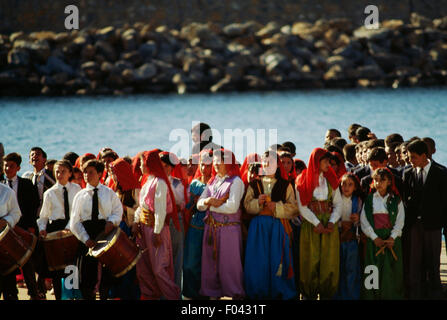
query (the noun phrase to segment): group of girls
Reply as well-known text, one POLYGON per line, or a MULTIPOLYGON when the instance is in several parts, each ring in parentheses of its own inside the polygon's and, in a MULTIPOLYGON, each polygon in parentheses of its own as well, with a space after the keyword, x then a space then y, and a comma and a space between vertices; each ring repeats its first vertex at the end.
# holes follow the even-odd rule
MULTIPOLYGON (((231 151, 226 149, 204 150, 192 158, 199 163, 196 167, 180 161, 174 154, 156 149, 139 153, 132 159, 103 156, 105 167, 101 182, 116 192, 123 206, 123 213, 120 227, 134 240, 143 252, 134 269, 110 287, 111 296, 126 299, 218 299, 226 296, 235 299, 403 299, 402 258, 400 238, 404 211, 401 202, 394 190, 393 177, 386 169, 375 170, 373 187, 366 198, 361 196, 358 178, 353 173, 337 173, 331 166, 331 153, 324 149, 317 148, 312 151, 307 166, 287 152, 267 151, 263 155, 249 154, 240 167, 231 151), (366 286, 365 267, 373 265, 378 269, 377 285, 366 286)), ((85 155, 79 158, 79 162, 87 161, 85 155)), ((82 167, 82 163, 76 163, 75 167, 82 167)))

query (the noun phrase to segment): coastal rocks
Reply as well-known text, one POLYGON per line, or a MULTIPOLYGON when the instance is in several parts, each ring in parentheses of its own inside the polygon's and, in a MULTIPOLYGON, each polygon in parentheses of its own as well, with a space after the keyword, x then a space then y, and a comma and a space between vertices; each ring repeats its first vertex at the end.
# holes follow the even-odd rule
POLYGON ((138 23, 121 27, 107 26, 97 29, 90 28, 59 33, 41 31, 28 34, 19 31, 8 35, 0 35, 0 75, 1 93, 16 95, 43 94, 47 95, 156 93, 175 92, 181 94, 193 92, 219 92, 233 90, 274 90, 300 88, 391 87, 426 85, 445 85, 447 81, 447 17, 431 20, 419 15, 412 15, 410 23, 398 20, 381 21, 381 26, 378 30, 355 26, 347 19, 319 20, 313 23, 300 21, 284 24, 273 22, 262 24, 255 21, 237 22, 226 25, 214 23, 189 23, 176 29, 152 24, 138 23))

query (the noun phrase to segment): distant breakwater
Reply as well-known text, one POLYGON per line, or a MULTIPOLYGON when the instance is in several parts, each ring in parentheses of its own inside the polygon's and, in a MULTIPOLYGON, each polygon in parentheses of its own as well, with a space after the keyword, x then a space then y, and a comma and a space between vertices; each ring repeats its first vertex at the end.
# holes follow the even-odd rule
POLYGON ((355 88, 417 86, 443 86, 447 84, 447 18, 430 19, 414 13, 408 23, 396 19, 381 22, 379 30, 371 30, 355 26, 347 19, 318 20, 314 23, 300 22, 285 25, 274 22, 263 24, 253 21, 234 23, 223 26, 213 23, 190 23, 178 29, 141 23, 123 27, 88 28, 76 31, 56 33, 51 31, 44 31, 28 33, 20 32, 0 36, 0 95, 7 96, 115 95, 141 93, 177 93, 296 89, 305 88, 355 88))

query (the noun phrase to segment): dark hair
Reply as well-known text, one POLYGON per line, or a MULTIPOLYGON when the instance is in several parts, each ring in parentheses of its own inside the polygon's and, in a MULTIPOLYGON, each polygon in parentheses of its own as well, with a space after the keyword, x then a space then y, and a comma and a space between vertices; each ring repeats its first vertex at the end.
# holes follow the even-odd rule
POLYGON ((301 171, 307 168, 306 163, 303 161, 299 159, 294 159, 294 163, 296 171, 297 170, 301 170, 301 171))
POLYGON ((401 143, 405 140, 403 138, 400 134, 396 133, 395 133, 388 135, 385 139, 385 146, 389 146, 392 143, 398 142, 401 143))
POLYGON ((396 147, 400 146, 401 143, 399 142, 393 142, 389 144, 388 143, 387 148, 388 148, 394 151, 392 152, 395 152, 396 147))
POLYGON ((429 154, 428 147, 426 143, 423 140, 419 139, 410 142, 407 147, 408 152, 413 153, 415 153, 419 155, 425 154, 428 158, 429 154))
POLYGON ((351 124, 348 128, 348 137, 350 138, 356 136, 356 130, 361 127, 361 125, 356 123, 351 124))
POLYGON ((376 147, 380 147, 385 148, 385 144, 383 139, 373 139, 375 140, 370 140, 365 143, 368 149, 372 149, 376 147))
POLYGON ((9 154, 3 157, 3 159, 5 162, 7 161, 11 161, 15 162, 19 167, 21 165, 22 159, 21 155, 19 153, 13 152, 14 153, 9 153, 9 154))
MULTIPOLYGON (((280 158, 276 152, 271 150, 269 150, 264 152, 263 157, 267 157, 274 156, 278 162, 279 160, 280 162, 280 158)), ((278 180, 283 179, 281 174, 280 165, 281 164, 277 163, 277 168, 275 174, 275 178, 278 180)))
POLYGON ((342 195, 342 181, 347 178, 352 180, 353 181, 355 185, 355 189, 352 195, 354 196, 361 197, 362 197, 363 194, 359 179, 358 178, 354 173, 348 172, 347 172, 340 178, 339 189, 339 190, 342 195))
POLYGON ((368 158, 368 162, 371 161, 378 161, 382 163, 384 161, 388 159, 387 153, 386 152, 384 148, 380 147, 376 147, 372 149, 370 154, 368 158))
POLYGON ((63 160, 68 160, 71 164, 73 166, 75 165, 76 161, 79 156, 79 155, 74 152, 70 152, 66 153, 63 157, 63 160))
MULTIPOLYGON (((332 146, 329 146, 326 150, 331 153, 334 152, 336 152, 342 156, 344 160, 344 155, 342 149, 339 148, 335 146, 331 145, 332 146)), ((333 156, 332 153, 330 159, 333 156)))
POLYGON ((422 137, 424 138, 420 139, 426 143, 430 144, 433 149, 437 146, 436 145, 434 139, 433 139, 429 137, 422 137))
POLYGON ((289 141, 287 141, 282 144, 283 147, 287 147, 289 148, 291 153, 294 154, 296 153, 296 147, 294 143, 289 141))
POLYGON ((275 152, 279 150, 282 146, 281 144, 274 144, 270 146, 269 146, 268 150, 265 152, 269 151, 273 151, 275 152))
POLYGON ((200 122, 201 123, 196 124, 191 130, 191 132, 193 132, 197 130, 199 130, 199 142, 205 141, 210 142, 213 140, 212 132, 211 128, 208 124, 200 122), (202 140, 202 134, 205 133, 206 131, 206 135, 208 138, 208 140, 202 140))
POLYGON ((336 137, 341 137, 341 134, 339 130, 332 128, 327 130, 330 131, 328 132, 335 133, 336 137))
POLYGON ((123 157, 123 159, 124 160, 131 165, 132 165, 132 158, 130 156, 127 156, 123 157))
POLYGON ((336 137, 330 141, 330 145, 336 146, 337 147, 341 150, 343 150, 344 146, 348 143, 347 142, 344 138, 338 137, 336 137))
POLYGON ((76 173, 81 173, 82 175, 82 173, 81 169, 77 167, 73 167, 73 174, 76 173))
POLYGON ((352 162, 352 160, 356 160, 356 145, 354 144, 346 144, 343 148, 344 157, 347 161, 352 162))
POLYGON ((117 153, 115 151, 111 150, 106 150, 105 152, 101 153, 101 160, 108 157, 113 158, 111 159, 115 160, 119 158, 117 153))
POLYGON ((160 154, 160 160, 164 163, 172 167, 174 167, 178 164, 176 163, 174 163, 171 158, 171 153, 163 153, 165 154, 160 154))
POLYGON ((277 151, 281 151, 289 153, 291 153, 291 152, 290 148, 282 146, 280 147, 279 147, 277 151))
POLYGON ((365 141, 369 140, 368 134, 371 132, 369 128, 365 127, 359 127, 356 131, 356 136, 359 142, 365 141))
POLYGON ((34 151, 39 151, 42 155, 44 159, 47 159, 47 155, 45 151, 40 147, 34 147, 30 149, 29 153, 33 152, 34 151))
MULTIPOLYGON (((372 173, 371 177, 372 177, 374 181, 376 177, 379 177, 382 181, 385 177, 386 178, 392 183, 388 186, 387 190, 387 193, 391 195, 394 195, 394 193, 392 189, 392 186, 394 179, 393 175, 389 169, 385 168, 378 168, 372 173)), ((375 188, 371 188, 371 193, 373 193, 377 190, 375 188)))
POLYGON ((72 173, 73 173, 73 167, 70 162, 70 161, 64 159, 62 160, 56 161, 54 164, 54 171, 57 165, 58 166, 62 166, 66 168, 72 173))
POLYGON ((46 166, 50 165, 54 165, 58 160, 54 159, 48 159, 45 163, 46 166))
POLYGON ((104 170, 105 166, 105 164, 101 161, 94 159, 90 160, 87 161, 87 162, 83 164, 82 169, 83 173, 88 167, 94 167, 97 172, 97 173, 102 174, 104 170))

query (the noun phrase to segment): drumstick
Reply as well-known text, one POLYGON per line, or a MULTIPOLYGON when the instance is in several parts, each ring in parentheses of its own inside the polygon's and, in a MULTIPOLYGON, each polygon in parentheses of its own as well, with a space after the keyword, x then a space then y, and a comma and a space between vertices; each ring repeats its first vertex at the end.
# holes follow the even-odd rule
POLYGON ((383 252, 386 247, 387 246, 384 246, 380 248, 375 255, 376 256, 377 256, 381 253, 383 252))
POLYGON ((397 261, 398 259, 392 247, 389 248, 392 254, 394 259, 397 261))

